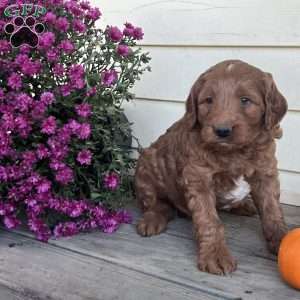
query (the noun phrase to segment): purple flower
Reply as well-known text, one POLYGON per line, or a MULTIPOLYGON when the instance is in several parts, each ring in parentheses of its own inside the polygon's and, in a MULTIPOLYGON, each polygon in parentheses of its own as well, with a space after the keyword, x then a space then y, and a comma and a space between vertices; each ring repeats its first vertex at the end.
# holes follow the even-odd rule
POLYGON ((83 150, 79 152, 76 159, 77 159, 78 162, 82 165, 90 165, 91 163, 92 158, 92 154, 90 150, 83 150))
POLYGON ((81 117, 86 118, 90 116, 91 114, 91 105, 87 103, 81 103, 83 104, 76 105, 75 108, 77 114, 81 117))
POLYGON ((89 8, 87 13, 86 16, 87 18, 92 20, 94 21, 98 20, 101 16, 102 15, 99 9, 97 8, 89 8))
POLYGON ((112 70, 107 70, 103 72, 101 76, 102 82, 102 83, 105 87, 109 87, 116 83, 116 82, 118 78, 117 72, 115 70, 111 69, 112 70))
POLYGON ((66 166, 65 164, 57 160, 52 160, 49 165, 51 169, 57 171, 65 168, 66 166))
POLYGON ((70 66, 68 74, 70 79, 70 85, 71 85, 75 88, 80 89, 84 87, 85 85, 85 80, 83 79, 85 72, 83 66, 78 64, 77 64, 70 66))
POLYGON ((55 98, 53 93, 49 92, 45 92, 41 95, 40 100, 40 101, 46 105, 46 106, 50 105, 54 102, 55 98))
POLYGON ((70 95, 72 91, 72 86, 69 84, 64 84, 66 85, 62 85, 60 88, 60 91, 63 96, 65 97, 70 95))
POLYGON ((33 99, 28 95, 26 93, 22 93, 16 96, 16 98, 15 107, 20 110, 19 111, 23 112, 27 112, 31 107, 33 103, 33 99))
POLYGON ((69 54, 73 52, 75 48, 73 44, 69 41, 67 40, 63 40, 58 46, 58 48, 65 52, 67 54, 69 54))
POLYGON ((75 120, 73 120, 71 119, 66 126, 71 129, 72 134, 77 134, 77 133, 80 129, 81 128, 81 124, 75 120))
POLYGON ((45 145, 41 144, 40 143, 37 147, 36 153, 38 158, 41 159, 48 158, 50 154, 50 153, 48 149, 45 145))
POLYGON ((21 45, 19 49, 20 53, 21 54, 29 54, 31 50, 31 49, 27 44, 23 44, 22 47, 21 45))
POLYGON ((117 53, 121 56, 126 57, 128 56, 130 52, 130 48, 126 45, 122 44, 119 44, 117 48, 117 53))
POLYGON ((109 27, 108 28, 107 33, 109 38, 114 42, 118 42, 122 40, 123 36, 123 34, 119 28, 115 26, 111 26, 109 27))
POLYGON ((44 193, 48 192, 51 188, 51 182, 48 180, 43 180, 39 182, 36 188, 39 194, 40 193, 44 193))
POLYGON ((74 79, 78 78, 83 77, 85 73, 84 68, 82 65, 78 64, 76 64, 72 65, 69 69, 68 74, 71 80, 74 79))
POLYGON ((24 116, 19 116, 15 118, 15 123, 19 130, 25 129, 28 128, 29 124, 28 119, 24 116))
POLYGON ((76 18, 73 22, 73 26, 74 30, 80 33, 82 33, 86 31, 86 25, 81 21, 77 19, 76 18))
POLYGON ((51 12, 47 12, 45 16, 43 17, 43 21, 50 24, 54 24, 56 20, 56 16, 55 14, 51 12))
POLYGON ((55 36, 53 32, 46 32, 42 34, 39 39, 39 44, 40 48, 44 49, 48 49, 49 48, 54 44, 55 40, 55 36))
POLYGON ((61 237, 66 237, 74 235, 78 233, 79 231, 75 222, 64 222, 66 223, 61 223, 57 225, 54 229, 54 235, 56 238, 61 237))
POLYGON ((118 187, 120 183, 120 178, 118 174, 114 172, 112 172, 110 173, 105 175, 104 178, 104 186, 108 189, 112 190, 116 190, 118 187))
POLYGON ((16 73, 13 73, 9 76, 8 81, 8 86, 15 90, 19 90, 22 86, 22 79, 20 75, 16 73))
POLYGON ((0 90, 0 100, 4 100, 5 98, 5 93, 3 89, 1 87, 0 90))
POLYGON ((95 86, 91 88, 87 91, 86 95, 87 97, 91 97, 95 95, 97 92, 97 87, 95 86))
POLYGON ((125 29, 123 30, 123 34, 126 36, 130 37, 134 37, 134 26, 130 23, 126 23, 125 25, 125 29))
POLYGON ((33 107, 33 108, 30 114, 31 114, 31 117, 35 120, 40 120, 44 118, 44 116, 46 109, 47 108, 45 104, 39 101, 35 101, 33 107))
POLYGON ((21 66, 21 70, 24 75, 32 76, 39 73, 41 69, 41 63, 38 61, 33 62, 28 59, 29 60, 25 60, 21 66))
POLYGON ((66 185, 73 181, 74 177, 73 172, 71 168, 66 166, 67 167, 61 168, 63 169, 58 170, 55 176, 56 181, 64 185, 66 185))
POLYGON ((116 216, 115 216, 119 223, 124 223, 128 224, 132 223, 132 221, 133 219, 131 214, 126 210, 119 210, 116 214, 116 216))
POLYGON ((15 63, 19 65, 21 68, 22 66, 22 65, 28 62, 29 60, 30 62, 30 60, 27 54, 25 54, 21 53, 23 54, 18 54, 15 59, 15 63))
POLYGON ((138 27, 137 26, 134 30, 133 37, 138 40, 142 40, 144 35, 142 28, 138 27))
POLYGON ((32 165, 37 162, 37 158, 35 152, 33 151, 25 151, 24 153, 23 151, 22 157, 23 161, 27 164, 31 166, 32 165))
POLYGON ((55 117, 51 116, 50 116, 42 122, 42 128, 41 132, 46 134, 50 135, 55 133, 56 129, 57 126, 55 117))
POLYGON ((63 17, 59 17, 56 21, 55 25, 58 30, 65 32, 68 30, 70 25, 67 19, 68 18, 63 17))
POLYGON ((5 216, 3 221, 6 228, 11 229, 16 228, 20 223, 20 221, 14 216, 5 216))
POLYGON ((51 232, 49 228, 42 220, 37 218, 34 216, 29 216, 28 227, 36 234, 36 238, 41 241, 46 242, 48 241, 51 236, 51 232))
MULTIPOLYGON (((8 176, 7 171, 5 167, 1 165, 0 168, 0 181, 6 182, 8 180, 8 176)), ((1 211, 0 214, 1 216, 1 211)))
POLYGON ((9 42, 5 40, 0 40, 0 54, 3 55, 4 55, 10 52, 11 50, 11 46, 9 42))
POLYGON ((80 7, 84 10, 88 10, 91 9, 89 1, 83 1, 80 3, 80 7))
POLYGON ((80 139, 84 140, 89 138, 91 133, 91 129, 90 124, 86 123, 85 123, 81 124, 81 125, 77 131, 77 135, 80 139))
POLYGON ((53 69, 53 71, 54 75, 59 77, 64 75, 65 71, 65 70, 64 66, 60 64, 56 64, 53 69))
POLYGON ((54 49, 51 49, 47 51, 46 56, 48 61, 51 62, 57 62, 59 58, 59 54, 58 50, 54 49))
POLYGON ((115 232, 118 228, 119 224, 114 218, 108 218, 100 225, 102 225, 102 229, 104 233, 111 233, 115 232))

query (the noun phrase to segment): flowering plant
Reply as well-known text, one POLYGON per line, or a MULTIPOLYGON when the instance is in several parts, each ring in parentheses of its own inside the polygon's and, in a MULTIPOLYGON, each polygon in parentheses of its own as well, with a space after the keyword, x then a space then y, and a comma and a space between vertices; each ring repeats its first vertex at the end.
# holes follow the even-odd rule
POLYGON ((149 56, 136 47, 136 42, 144 37, 142 29, 129 23, 121 30, 117 27, 109 26, 103 30, 96 27, 95 23, 101 16, 100 9, 91 7, 87 1, 48 0, 33 4, 25 1, 0 0, 0 117, 0 217, 7 228, 13 228, 25 221, 39 240, 46 241, 53 235, 57 237, 75 234, 83 230, 99 228, 105 232, 113 232, 122 222, 130 222, 130 215, 122 208, 123 200, 130 190, 130 170, 134 165, 134 161, 130 156, 130 125, 124 115, 121 106, 123 99, 130 101, 133 97, 129 90, 144 71, 148 70, 149 56))

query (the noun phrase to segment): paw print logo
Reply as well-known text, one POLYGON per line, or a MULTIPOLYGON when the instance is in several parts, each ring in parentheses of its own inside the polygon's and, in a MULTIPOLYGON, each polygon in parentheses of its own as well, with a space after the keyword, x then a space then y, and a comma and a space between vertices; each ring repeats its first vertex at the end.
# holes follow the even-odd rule
POLYGON ((41 23, 37 23, 35 18, 33 16, 29 16, 25 18, 18 16, 12 20, 12 22, 6 24, 4 28, 5 32, 9 35, 11 35, 10 40, 12 46, 17 48, 25 44, 33 48, 37 47, 39 40, 39 35, 43 33, 46 27, 41 23))

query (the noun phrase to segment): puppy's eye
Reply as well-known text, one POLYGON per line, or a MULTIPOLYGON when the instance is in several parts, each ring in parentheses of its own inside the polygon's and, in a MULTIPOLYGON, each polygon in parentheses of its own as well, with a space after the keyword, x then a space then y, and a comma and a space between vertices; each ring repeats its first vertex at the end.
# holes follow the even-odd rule
POLYGON ((242 106, 246 106, 252 103, 252 100, 250 98, 246 97, 242 97, 241 96, 240 101, 242 105, 242 106))
POLYGON ((210 96, 206 98, 205 101, 207 104, 212 104, 213 102, 213 98, 210 96))

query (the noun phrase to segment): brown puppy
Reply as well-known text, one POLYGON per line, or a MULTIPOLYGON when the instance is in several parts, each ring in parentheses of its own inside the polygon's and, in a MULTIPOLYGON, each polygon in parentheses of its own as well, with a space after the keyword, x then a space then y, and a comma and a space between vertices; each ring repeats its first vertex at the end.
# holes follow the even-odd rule
POLYGON ((274 138, 280 137, 281 131, 279 123, 287 111, 287 104, 285 99, 277 89, 271 75, 241 61, 233 60, 222 62, 214 66, 200 76, 193 86, 187 101, 185 115, 154 143, 141 154, 136 171, 135 181, 137 197, 144 213, 137 226, 138 233, 144 236, 156 235, 166 229, 168 221, 172 218, 173 206, 191 216, 198 245, 198 266, 200 270, 216 274, 230 273, 236 269, 236 262, 227 248, 224 237, 224 228, 218 216, 217 208, 223 208, 237 214, 252 215, 257 210, 260 216, 263 230, 269 249, 272 253, 277 253, 280 242, 287 229, 279 202, 280 192, 274 138))

